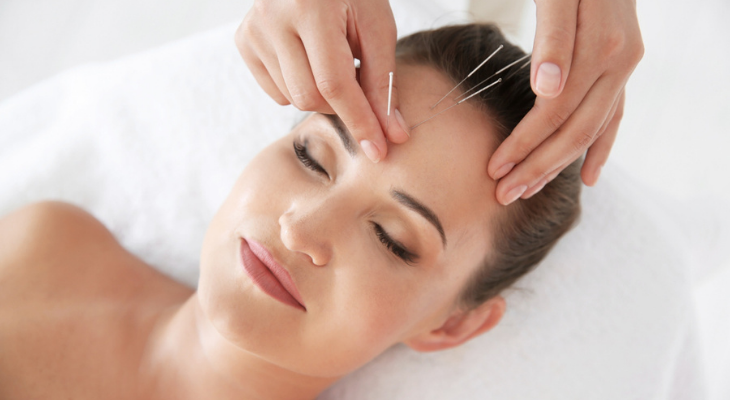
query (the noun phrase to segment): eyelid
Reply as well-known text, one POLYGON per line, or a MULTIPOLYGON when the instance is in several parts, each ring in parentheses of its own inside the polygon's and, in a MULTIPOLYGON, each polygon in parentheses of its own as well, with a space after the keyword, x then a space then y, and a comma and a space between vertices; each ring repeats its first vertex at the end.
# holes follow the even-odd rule
MULTIPOLYGON (((386 248, 387 251, 406 264, 412 265, 418 261, 419 256, 411 251, 404 245, 400 241, 396 240, 379 224, 372 222, 373 228, 378 239, 386 248)), ((314 157, 309 152, 307 138, 296 138, 293 142, 294 153, 304 167, 311 170, 324 175, 331 179, 330 175, 314 157)))
POLYGON ((418 255, 408 250, 407 247, 400 242, 392 238, 380 224, 372 222, 373 228, 378 239, 386 248, 391 253, 399 259, 409 265, 412 265, 418 261, 419 257, 418 255))
POLYGON ((330 176, 326 169, 309 153, 307 140, 306 139, 302 141, 298 140, 293 140, 293 146, 295 155, 303 166, 311 170, 325 175, 329 180, 330 176))

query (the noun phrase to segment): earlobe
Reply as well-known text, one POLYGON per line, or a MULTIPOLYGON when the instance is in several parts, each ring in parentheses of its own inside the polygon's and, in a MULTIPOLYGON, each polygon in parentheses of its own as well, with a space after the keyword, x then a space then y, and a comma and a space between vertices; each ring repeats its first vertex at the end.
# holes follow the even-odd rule
POLYGON ((500 296, 496 296, 477 307, 468 311, 457 310, 437 329, 420 334, 403 342, 416 351, 425 352, 442 350, 457 346, 491 329, 498 324, 504 313, 506 306, 505 300, 500 296))

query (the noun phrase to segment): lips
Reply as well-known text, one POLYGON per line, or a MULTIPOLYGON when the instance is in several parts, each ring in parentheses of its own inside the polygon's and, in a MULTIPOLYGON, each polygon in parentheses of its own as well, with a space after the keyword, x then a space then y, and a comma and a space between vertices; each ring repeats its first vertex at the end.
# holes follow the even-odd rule
POLYGON ((244 270, 257 286, 263 291, 283 303, 302 310, 306 311, 303 301, 291 277, 285 268, 280 265, 263 245, 253 240, 241 239, 240 252, 244 270))

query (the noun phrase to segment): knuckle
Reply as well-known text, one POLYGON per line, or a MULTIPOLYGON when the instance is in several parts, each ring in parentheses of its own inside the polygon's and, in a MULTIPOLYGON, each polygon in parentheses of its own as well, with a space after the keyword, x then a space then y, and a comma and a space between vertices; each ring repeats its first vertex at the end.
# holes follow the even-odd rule
MULTIPOLYGON (((389 87, 389 77, 386 73, 384 76, 379 76, 374 80, 373 85, 366 88, 364 92, 367 98, 371 98, 377 95, 377 94, 386 93, 389 87)), ((397 89, 397 86, 394 81, 393 89, 397 89)))
POLYGON ((604 43, 602 55, 604 59, 609 59, 614 58, 624 53, 627 46, 627 37, 624 31, 617 30, 613 30, 610 34, 607 34, 604 40, 604 43))
POLYGON ((640 40, 635 47, 634 51, 631 55, 631 61, 635 64, 637 64, 642 60, 645 53, 645 48, 643 43, 644 42, 640 40))
POLYGON ((318 96, 310 92, 304 91, 297 89, 290 89, 290 93, 294 106, 303 111, 315 111, 321 108, 323 101, 320 96, 318 96))
POLYGON ((571 28, 564 26, 554 26, 545 35, 544 39, 549 46, 551 46, 551 56, 555 58, 560 62, 569 60, 562 60, 573 55, 572 54, 568 54, 564 51, 559 51, 568 47, 568 45, 573 45, 575 38, 575 34, 571 28))
POLYGON ((520 139, 515 138, 516 140, 514 143, 514 150, 518 158, 522 160, 527 157, 534 148, 531 141, 526 138, 518 138, 520 139))
POLYGON ((553 131, 558 130, 567 120, 571 113, 569 110, 561 109, 553 110, 547 113, 544 118, 545 124, 553 131))
POLYGON ((590 146, 594 139, 594 135, 585 131, 579 135, 573 142, 573 147, 576 152, 581 153, 590 146))
POLYGON ((316 81, 316 85, 323 98, 332 100, 333 99, 338 99, 342 97, 344 93, 344 88, 340 81, 335 79, 322 79, 316 81))

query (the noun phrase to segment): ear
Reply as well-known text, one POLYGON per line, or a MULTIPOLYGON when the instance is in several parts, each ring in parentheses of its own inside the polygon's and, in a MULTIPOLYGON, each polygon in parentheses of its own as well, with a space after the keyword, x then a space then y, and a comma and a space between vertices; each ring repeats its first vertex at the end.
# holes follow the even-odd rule
POLYGON ((434 330, 417 335, 403 342, 416 351, 426 352, 442 350, 457 346, 491 329, 498 324, 504 313, 506 306, 505 300, 500 296, 496 296, 470 311, 455 310, 440 327, 434 330))

